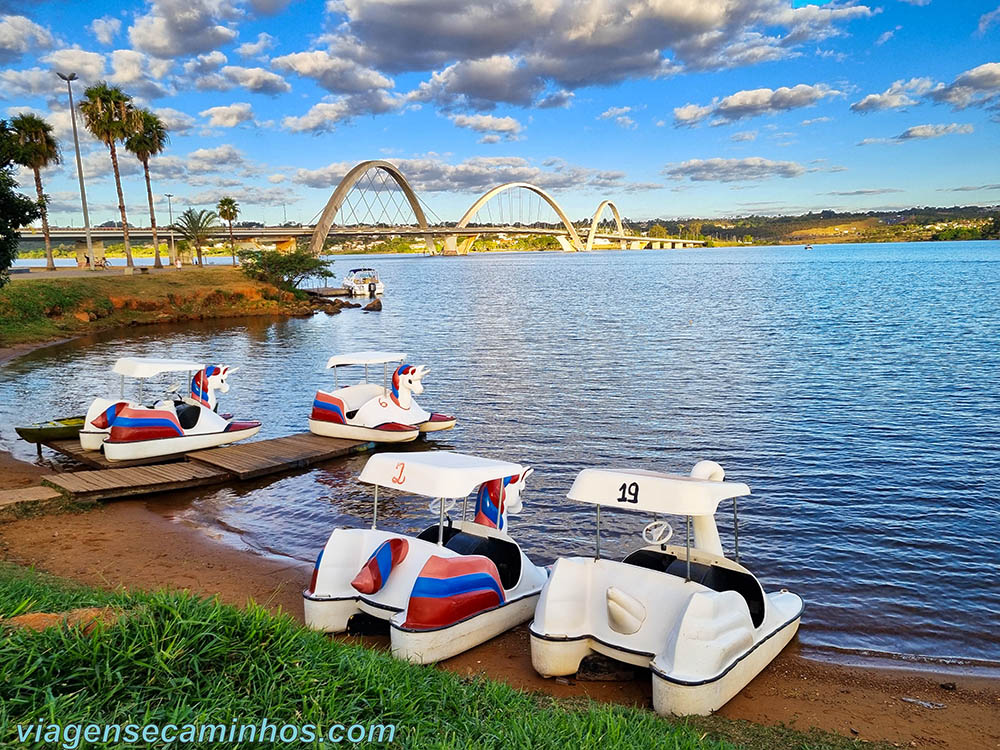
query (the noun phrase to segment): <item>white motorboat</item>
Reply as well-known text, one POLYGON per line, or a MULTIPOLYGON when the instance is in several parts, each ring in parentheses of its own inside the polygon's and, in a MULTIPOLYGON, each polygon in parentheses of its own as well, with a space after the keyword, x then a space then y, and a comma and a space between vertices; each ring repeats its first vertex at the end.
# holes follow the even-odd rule
POLYGON ((350 270, 341 285, 353 296, 366 296, 371 297, 384 294, 384 284, 380 279, 376 270, 372 268, 356 268, 350 270))
POLYGON ((231 415, 218 415, 216 391, 229 392, 227 379, 237 368, 180 360, 126 357, 116 361, 111 371, 121 377, 121 390, 119 399, 97 398, 91 403, 79 434, 81 447, 86 450, 103 450, 109 461, 143 459, 180 453, 228 444, 251 437, 259 432, 262 423, 255 420, 233 420, 231 415), (172 387, 165 398, 159 399, 151 406, 143 406, 143 385, 146 380, 161 374, 186 371, 191 380, 190 396, 180 397, 178 393, 179 384, 172 387), (138 400, 127 400, 124 396, 126 377, 138 379, 138 400))
POLYGON ((750 494, 747 484, 723 481, 725 472, 716 462, 700 461, 688 477, 631 469, 586 469, 578 475, 568 495, 571 500, 597 505, 597 551, 594 557, 559 558, 541 596, 530 630, 532 664, 543 677, 575 674, 584 656, 595 653, 652 670, 654 709, 661 714, 708 714, 720 708, 771 662, 798 630, 803 604, 801 598, 785 590, 766 594, 755 576, 739 563, 738 530, 734 530, 736 542, 735 561, 724 555, 714 515, 721 500, 733 499, 734 523, 738 523, 735 498, 750 494), (654 520, 642 530, 646 545, 617 562, 600 558, 601 507, 685 516, 687 532, 684 546, 667 545, 673 532, 667 520, 654 520))
POLYGON ((388 621, 393 655, 417 663, 431 663, 457 655, 531 618, 548 572, 532 563, 508 533, 507 517, 522 510, 521 494, 531 470, 518 464, 450 452, 382 453, 371 456, 359 478, 375 487, 371 529, 335 529, 318 557, 310 585, 303 593, 306 625, 322 632, 345 632, 352 617, 362 614, 388 621), (377 530, 379 486, 429 498, 439 521, 416 536, 377 530), (461 520, 453 521, 449 513, 463 499, 461 520), (468 494, 477 490, 475 509, 468 515, 468 494))
POLYGON ((430 371, 425 366, 415 367, 404 363, 406 354, 398 352, 367 351, 332 356, 327 363, 327 368, 334 370, 334 391, 317 390, 308 424, 311 433, 324 436, 388 443, 413 441, 422 432, 433 432, 454 428, 456 417, 426 411, 417 404, 412 395, 424 393, 422 379, 430 371), (338 368, 348 366, 365 366, 364 380, 354 385, 339 387, 338 368), (383 381, 381 385, 369 382, 369 367, 383 366, 383 381), (390 378, 388 366, 397 364, 390 378))

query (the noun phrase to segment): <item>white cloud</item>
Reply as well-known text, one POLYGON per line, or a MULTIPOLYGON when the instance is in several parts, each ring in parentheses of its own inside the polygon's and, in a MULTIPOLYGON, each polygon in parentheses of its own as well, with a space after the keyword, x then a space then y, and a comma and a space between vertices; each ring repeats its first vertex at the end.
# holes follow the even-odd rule
POLYGON ((373 89, 391 89, 394 84, 392 80, 376 70, 364 66, 352 60, 331 54, 323 49, 304 52, 294 53, 274 58, 271 62, 274 67, 280 70, 316 80, 319 85, 330 92, 351 94, 368 92, 373 89))
POLYGON ((212 107, 200 112, 200 116, 209 118, 209 127, 235 127, 242 123, 253 120, 254 115, 251 104, 243 102, 212 107))
POLYGON ((302 116, 285 116, 282 121, 282 127, 293 132, 310 132, 315 133, 332 132, 338 124, 349 121, 359 116, 382 114, 398 110, 405 103, 400 97, 392 95, 382 90, 375 90, 365 94, 354 94, 318 103, 302 116))
POLYGON ((46 49, 54 45, 54 37, 45 27, 41 26, 22 15, 1 15, 0 20, 0 62, 7 62, 17 59, 27 52, 35 52, 40 49, 46 49))
POLYGON ((134 23, 129 29, 129 38, 134 48, 165 59, 211 51, 236 39, 237 32, 228 25, 240 16, 241 12, 232 0, 152 0, 149 12, 136 18, 134 23))
POLYGON ((276 173, 268 176, 268 182, 274 184, 278 184, 283 182, 286 180, 286 176, 284 174, 276 173))
POLYGON ((900 141, 915 140, 935 138, 951 134, 971 134, 974 130, 973 126, 968 124, 962 124, 953 123, 935 125, 927 124, 914 126, 907 129, 902 133, 894 138, 900 141))
POLYGON ((258 34, 256 42, 250 42, 240 45, 236 50, 238 54, 244 57, 254 57, 261 56, 273 47, 276 38, 266 32, 262 32, 258 34))
POLYGON ((496 143, 502 138, 509 141, 516 140, 522 130, 522 124, 511 116, 499 117, 491 115, 475 114, 477 115, 453 115, 449 118, 458 127, 468 129, 485 134, 482 143, 496 143))
POLYGON ((634 120, 627 114, 634 111, 632 106, 614 106, 609 108, 600 114, 597 119, 612 120, 621 127, 625 129, 635 129, 637 126, 634 120))
POLYGON ((288 188, 280 187, 261 187, 250 185, 244 185, 225 180, 215 180, 208 182, 215 188, 206 190, 186 196, 185 201, 188 205, 215 207, 220 197, 220 188, 226 188, 225 194, 236 199, 241 206, 267 206, 271 207, 294 204, 299 197, 296 193, 288 188))
POLYGON ((173 134, 184 134, 195 125, 195 118, 183 112, 173 108, 165 107, 152 110, 161 120, 166 128, 173 134))
POLYGON ((172 62, 160 60, 152 61, 140 51, 120 49, 111 53, 112 74, 109 81, 121 86, 131 94, 136 94, 146 98, 157 98, 169 94, 168 90, 157 80, 165 77, 172 62))
POLYGON ((882 33, 875 42, 876 46, 882 46, 894 37, 896 31, 902 30, 902 26, 898 25, 894 29, 888 30, 882 33))
POLYGON ((220 71, 223 76, 234 84, 242 87, 252 92, 275 95, 291 91, 291 86, 284 78, 263 68, 257 67, 250 68, 235 66, 225 66, 220 71))
POLYGON ((840 95, 840 91, 835 90, 824 84, 799 84, 793 87, 781 87, 777 89, 763 88, 739 91, 705 106, 690 104, 674 109, 675 126, 691 126, 710 116, 714 116, 713 124, 723 124, 767 114, 774 114, 812 105, 825 98, 840 95))
POLYGON ((93 20, 87 27, 95 37, 99 43, 106 46, 110 46, 114 43, 114 39, 121 30, 122 23, 120 19, 111 17, 101 17, 93 20))
POLYGON ((222 51, 215 50, 208 53, 198 55, 194 58, 185 62, 183 68, 185 73, 190 76, 203 76, 216 71, 229 60, 222 51))
MULTIPOLYGON (((53 71, 76 71, 82 85, 89 85, 95 83, 104 77, 105 71, 105 59, 102 54, 83 50, 78 47, 57 49, 41 59, 42 63, 47 63, 53 71)), ((64 87, 63 83, 59 81, 60 86, 64 87)))
POLYGON ((1000 22, 1000 5, 995 10, 985 13, 980 17, 976 32, 977 36, 984 36, 990 26, 1000 22))
POLYGON ((198 174, 211 173, 222 171, 232 172, 239 168, 246 168, 248 163, 242 153, 230 144, 225 144, 217 147, 196 149, 187 155, 187 167, 190 172, 198 174))
POLYGON ((862 113, 892 109, 897 109, 914 105, 918 102, 914 97, 920 96, 928 92, 934 86, 930 78, 913 78, 909 80, 897 80, 885 91, 879 94, 869 94, 851 105, 850 109, 855 112, 862 113))
POLYGON ((866 138, 859 142, 858 146, 877 144, 898 144, 910 141, 931 139, 953 134, 971 134, 975 128, 969 124, 950 123, 952 124, 928 124, 912 126, 893 138, 866 138))
POLYGON ((414 101, 433 101, 444 110, 467 109, 488 110, 494 108, 498 102, 524 106, 530 105, 543 88, 542 80, 523 66, 518 58, 502 55, 458 62, 432 74, 430 79, 422 83, 410 96, 414 101))
POLYGON ((748 131, 742 131, 734 133, 730 136, 730 140, 737 142, 750 142, 755 140, 758 134, 758 130, 752 130, 748 131))
POLYGON ((756 181, 778 177, 783 178, 798 177, 807 171, 805 167, 796 162, 771 160, 760 157, 749 157, 740 159, 713 158, 707 159, 694 159, 665 167, 664 172, 668 177, 686 179, 697 182, 729 182, 756 181))
POLYGON ((996 104, 1000 96, 1000 62, 989 62, 962 73, 949 85, 940 84, 927 94, 936 101, 950 104, 957 110, 976 105, 987 106, 996 104))
POLYGON ((807 119, 802 121, 801 125, 805 126, 809 126, 813 125, 832 121, 832 118, 827 116, 822 116, 820 117, 807 119))

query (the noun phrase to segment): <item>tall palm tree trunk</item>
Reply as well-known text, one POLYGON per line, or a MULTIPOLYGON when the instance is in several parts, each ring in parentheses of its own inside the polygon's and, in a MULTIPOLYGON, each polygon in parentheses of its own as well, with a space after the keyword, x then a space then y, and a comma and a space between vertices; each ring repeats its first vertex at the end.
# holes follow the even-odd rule
POLYGON ((234 239, 233 230, 232 220, 228 221, 230 239, 232 260, 234 268, 236 266, 235 249, 235 243, 234 239))
POLYGON ((127 220, 119 167, 114 140, 109 145, 119 204, 124 242, 124 249, 128 267, 134 267, 134 263, 131 251, 127 220))
POLYGON ((142 161, 143 162, 149 208, 154 250, 154 268, 162 268, 162 264, 159 252, 159 247, 157 235, 157 230, 154 207, 148 163, 148 159, 142 161))
POLYGON ((38 202, 40 206, 46 256, 47 261, 46 266, 46 270, 55 270, 55 265, 51 246, 50 231, 47 216, 47 208, 43 191, 39 168, 33 168, 38 202))

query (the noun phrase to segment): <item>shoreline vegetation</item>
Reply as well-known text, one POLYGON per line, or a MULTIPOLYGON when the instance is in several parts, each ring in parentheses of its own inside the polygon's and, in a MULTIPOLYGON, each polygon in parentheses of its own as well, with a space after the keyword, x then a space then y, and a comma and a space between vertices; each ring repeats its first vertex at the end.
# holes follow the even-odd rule
POLYGON ((186 267, 182 270, 168 269, 128 277, 106 272, 89 276, 76 276, 36 278, 16 276, 0 290, 0 347, 13 347, 65 339, 130 326, 252 316, 308 316, 320 311, 336 314, 344 307, 357 305, 342 300, 314 297, 280 288, 274 284, 249 278, 236 268, 220 267, 186 267))

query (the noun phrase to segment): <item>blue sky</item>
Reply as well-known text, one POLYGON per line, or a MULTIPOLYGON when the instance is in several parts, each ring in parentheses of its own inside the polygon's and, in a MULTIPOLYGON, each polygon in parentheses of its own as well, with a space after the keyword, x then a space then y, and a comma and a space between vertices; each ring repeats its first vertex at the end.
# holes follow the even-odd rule
MULTIPOLYGON (((65 90, 53 70, 76 70, 83 84, 109 79, 165 118, 171 129, 170 147, 152 163, 158 211, 165 212, 164 193, 174 193, 174 209, 212 206, 223 193, 239 199, 245 219, 311 221, 346 170, 362 159, 383 158, 396 162, 437 216, 454 220, 487 187, 513 179, 533 182, 551 191, 574 219, 588 214, 608 196, 631 218, 682 217, 943 205, 1000 205, 1000 9, 996 2, 921 0, 813 4, 771 0, 492 0, 488 5, 462 0, 171 0, 93 3, 0 0, 0 118, 31 109, 52 121, 64 150, 64 164, 43 173, 55 222, 81 224, 65 90)), ((85 138, 84 161, 93 223, 117 217, 107 149, 85 138)), ((144 224, 145 191, 137 161, 124 154, 126 202, 135 222, 144 224)))

